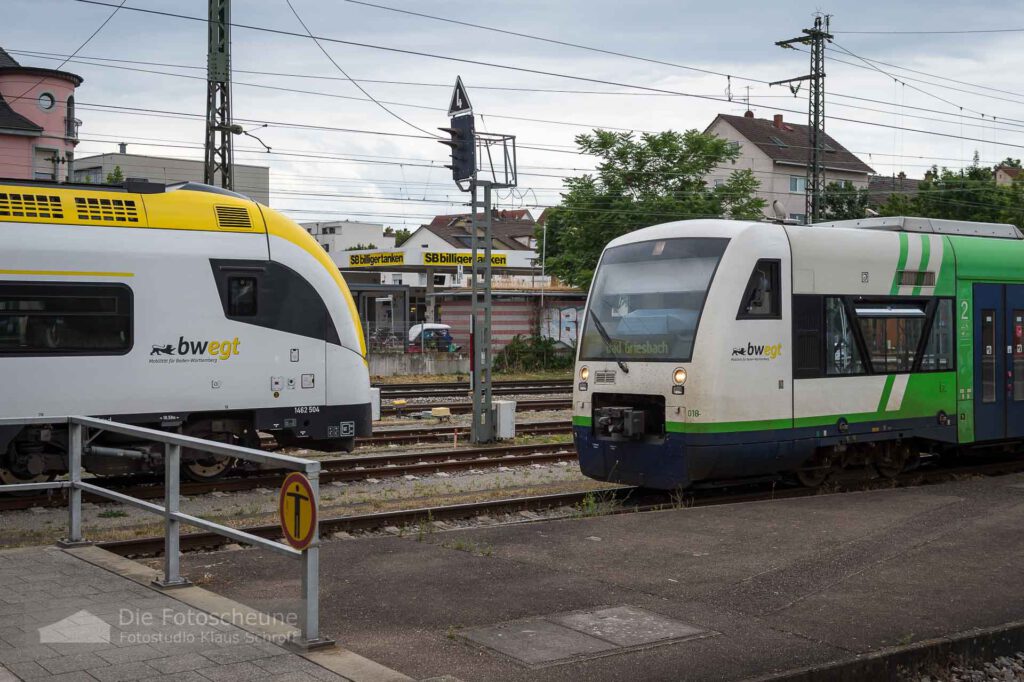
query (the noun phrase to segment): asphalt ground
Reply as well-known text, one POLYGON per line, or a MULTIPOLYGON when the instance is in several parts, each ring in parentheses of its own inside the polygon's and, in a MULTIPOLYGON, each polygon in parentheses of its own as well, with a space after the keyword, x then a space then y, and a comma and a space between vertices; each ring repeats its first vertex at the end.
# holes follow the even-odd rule
MULTIPOLYGON (((321 629, 350 650, 417 679, 448 675, 464 680, 739 680, 824 664, 939 637, 1021 620, 1024 612, 1021 566, 1024 550, 1024 476, 1016 475, 929 486, 702 508, 505 525, 446 532, 420 528, 403 536, 324 541, 321 553, 321 629)), ((263 611, 282 611, 294 606, 296 565, 257 549, 186 557, 182 571, 211 590, 263 611)))

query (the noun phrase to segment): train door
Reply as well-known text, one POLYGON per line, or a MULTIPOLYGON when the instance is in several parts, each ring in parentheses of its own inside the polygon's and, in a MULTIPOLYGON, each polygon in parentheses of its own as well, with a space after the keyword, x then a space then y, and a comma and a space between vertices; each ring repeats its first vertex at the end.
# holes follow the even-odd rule
POLYGON ((1024 285, 1010 285, 976 284, 974 288, 974 413, 975 438, 980 441, 1024 437, 1024 285))
POLYGON ((1006 342, 1007 350, 1005 357, 1006 395, 1006 437, 1011 438, 1024 437, 1024 285, 1005 285, 1006 342))

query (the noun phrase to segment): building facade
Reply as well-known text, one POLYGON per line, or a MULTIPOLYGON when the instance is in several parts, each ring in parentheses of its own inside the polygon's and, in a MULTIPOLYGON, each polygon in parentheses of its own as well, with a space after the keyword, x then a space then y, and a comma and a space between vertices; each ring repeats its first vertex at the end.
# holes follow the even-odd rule
MULTIPOLYGON (((764 199, 768 208, 766 212, 771 217, 773 204, 776 200, 787 218, 802 223, 806 221, 806 177, 808 162, 809 131, 807 125, 786 123, 780 113, 771 120, 755 118, 749 110, 744 116, 719 114, 705 131, 735 143, 740 146, 740 155, 736 162, 722 165, 714 169, 708 176, 707 184, 716 186, 725 182, 733 171, 750 169, 760 184, 757 196, 764 199)), ((824 148, 825 185, 832 182, 847 183, 858 189, 867 187, 874 170, 862 161, 826 133, 824 148)))
POLYGON ((78 142, 78 129, 81 122, 75 116, 75 91, 84 79, 72 73, 44 68, 24 67, 0 47, 0 178, 66 181, 74 162, 74 150, 78 142))
MULTIPOLYGON (((167 185, 182 182, 205 182, 205 163, 201 160, 183 159, 133 154, 123 152, 107 153, 81 158, 76 161, 72 180, 82 183, 104 183, 109 174, 120 168, 124 178, 142 179, 167 185)), ((234 168, 234 191, 243 194, 264 205, 270 206, 269 167, 247 165, 235 163, 234 168)))
POLYGON ((394 248, 395 238, 393 234, 386 234, 384 225, 357 221, 344 220, 342 221, 308 222, 301 224, 320 244, 330 255, 333 261, 340 266, 348 264, 347 257, 344 252, 357 249, 385 249, 394 248))

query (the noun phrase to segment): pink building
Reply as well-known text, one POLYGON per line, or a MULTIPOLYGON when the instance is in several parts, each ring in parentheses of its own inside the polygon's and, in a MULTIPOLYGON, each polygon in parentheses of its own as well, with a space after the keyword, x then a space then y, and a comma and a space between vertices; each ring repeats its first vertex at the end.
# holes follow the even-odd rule
POLYGON ((0 47, 0 177, 18 179, 58 180, 65 181, 68 177, 78 139, 79 121, 75 118, 74 93, 83 78, 72 73, 50 69, 22 66, 0 47))

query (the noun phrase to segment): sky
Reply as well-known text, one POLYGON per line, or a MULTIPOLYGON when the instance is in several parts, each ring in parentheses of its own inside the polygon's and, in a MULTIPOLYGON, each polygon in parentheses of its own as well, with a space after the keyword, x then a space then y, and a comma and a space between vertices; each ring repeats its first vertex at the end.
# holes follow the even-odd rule
MULTIPOLYGON (((517 136, 520 187, 497 194, 498 208, 529 207, 534 214, 558 202, 562 178, 591 170, 595 159, 575 152, 574 137, 595 127, 648 131, 705 129, 717 113, 742 114, 749 106, 762 119, 781 112, 788 122, 807 123, 806 87, 795 98, 786 87, 765 83, 808 73, 809 55, 774 45, 812 25, 814 12, 829 13, 834 40, 826 54, 826 131, 881 174, 920 177, 932 165, 962 168, 977 151, 983 165, 1024 156, 1024 0, 983 6, 957 1, 824 3, 795 0, 714 2, 581 0, 498 2, 491 0, 366 0, 375 4, 666 62, 659 64, 404 14, 349 0, 290 0, 314 36, 362 44, 321 43, 335 63, 310 38, 235 27, 232 34, 233 116, 273 149, 269 154, 251 137, 236 138, 236 162, 270 166, 271 204, 298 221, 354 219, 413 229, 435 214, 461 212, 465 201, 446 168, 448 149, 426 135, 447 124, 447 107, 456 76, 465 82, 480 130, 517 136), (399 117, 394 117, 348 81, 342 70, 399 117), (985 31, 952 35, 879 31, 985 31), (424 54, 491 63, 487 66, 431 57, 424 54), (524 73, 495 64, 556 74, 524 73)), ((81 140, 76 157, 114 151, 123 140, 131 153, 201 159, 204 135, 206 23, 134 11, 135 7, 206 19, 204 0, 128 0, 64 69, 85 77, 76 95, 81 140)), ((55 68, 90 36, 114 9, 75 0, 6 0, 0 44, 24 65, 55 68)), ((233 0, 232 23, 305 34, 285 0, 233 0)))

